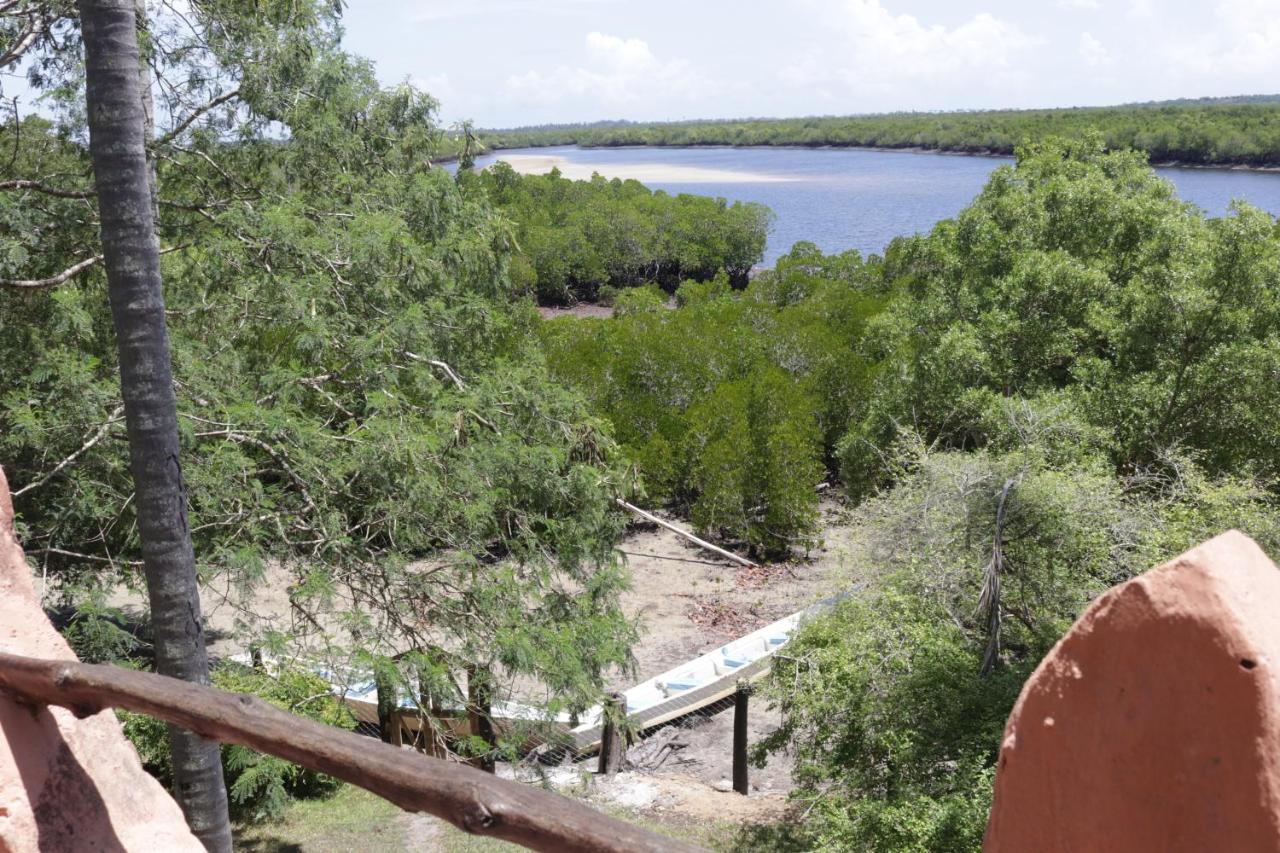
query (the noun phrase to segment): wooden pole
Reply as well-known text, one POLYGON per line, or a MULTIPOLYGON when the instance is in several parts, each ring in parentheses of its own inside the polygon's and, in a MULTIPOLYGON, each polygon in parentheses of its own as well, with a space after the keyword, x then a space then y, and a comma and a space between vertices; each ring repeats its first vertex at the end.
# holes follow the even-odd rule
POLYGON ((621 768, 626 748, 624 733, 618 724, 626 719, 627 708, 626 699, 622 693, 611 693, 605 698, 602 711, 603 723, 597 772, 608 777, 614 776, 621 768))
POLYGON ((675 533, 693 542, 703 548, 726 558, 734 562, 749 568, 755 568, 756 564, 745 558, 714 545, 638 507, 631 504, 620 498, 615 498, 617 504, 641 517, 675 533))
POLYGON ((395 685, 390 674, 382 664, 377 664, 374 669, 380 736, 384 743, 394 743, 396 739, 394 729, 399 723, 393 718, 398 706, 395 685))
POLYGON ((428 812, 469 833, 495 837, 538 850, 595 853, 698 851, 697 847, 614 818, 558 794, 490 775, 457 763, 427 757, 280 710, 261 699, 149 673, 61 660, 44 660, 0 653, 0 689, 28 704, 63 706, 82 718, 114 706, 145 714, 222 742, 237 743, 358 785, 412 812, 428 812))
POLYGON ((749 779, 747 759, 748 753, 748 709, 751 686, 747 681, 742 680, 738 682, 735 700, 733 748, 733 790, 745 796, 749 793, 749 779))

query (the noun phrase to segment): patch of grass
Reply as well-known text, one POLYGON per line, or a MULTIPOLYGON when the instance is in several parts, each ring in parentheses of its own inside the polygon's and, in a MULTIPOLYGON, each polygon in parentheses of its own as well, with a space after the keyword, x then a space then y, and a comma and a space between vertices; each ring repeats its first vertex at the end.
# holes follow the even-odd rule
POLYGON ((398 807, 375 795, 351 785, 343 785, 333 796, 322 799, 297 801, 290 804, 279 821, 253 824, 240 824, 235 827, 235 849, 244 853, 400 853, 406 849, 405 823, 395 819, 403 813, 398 807))
MULTIPOLYGON (((403 853, 407 850, 438 850, 444 853, 508 853, 525 848, 495 839, 470 835, 441 820, 424 815, 410 816, 394 805, 362 789, 344 784, 331 798, 291 802, 280 821, 256 824, 241 823, 235 827, 235 849, 241 853, 403 853)), ((680 815, 664 815, 662 819, 613 806, 591 804, 607 814, 656 832, 719 851, 801 850, 782 826, 746 827, 728 823, 695 821, 680 815)))

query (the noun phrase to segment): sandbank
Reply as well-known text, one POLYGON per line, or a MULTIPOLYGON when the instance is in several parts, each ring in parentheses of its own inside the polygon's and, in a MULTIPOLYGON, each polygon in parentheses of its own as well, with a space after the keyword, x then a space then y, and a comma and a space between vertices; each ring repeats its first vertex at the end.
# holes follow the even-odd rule
POLYGON ((524 174, 544 174, 557 167, 565 179, 586 180, 597 172, 607 178, 632 179, 645 183, 767 183, 791 181, 796 179, 783 176, 743 171, 672 164, 631 162, 613 163, 587 163, 575 162, 558 155, 532 155, 515 154, 499 156, 499 160, 507 163, 517 172, 524 174))

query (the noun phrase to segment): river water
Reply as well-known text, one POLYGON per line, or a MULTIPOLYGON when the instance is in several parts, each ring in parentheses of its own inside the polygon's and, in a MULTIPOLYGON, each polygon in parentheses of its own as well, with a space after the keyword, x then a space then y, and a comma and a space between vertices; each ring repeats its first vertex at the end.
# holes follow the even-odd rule
MULTIPOLYGON (((927 231, 939 220, 955 216, 977 196, 991 171, 1011 159, 927 153, 842 149, 766 148, 602 148, 558 147, 501 151, 478 159, 479 167, 504 158, 523 171, 545 171, 556 164, 568 178, 589 177, 594 170, 607 177, 635 177, 650 187, 672 193, 691 193, 764 203, 777 214, 763 263, 770 265, 800 239, 813 242, 828 254, 854 248, 865 254, 880 253, 894 237, 927 231)), ((1223 215, 1232 199, 1240 198, 1275 215, 1280 215, 1280 173, 1209 169, 1158 168, 1158 173, 1174 183, 1180 195, 1213 216, 1223 215)))

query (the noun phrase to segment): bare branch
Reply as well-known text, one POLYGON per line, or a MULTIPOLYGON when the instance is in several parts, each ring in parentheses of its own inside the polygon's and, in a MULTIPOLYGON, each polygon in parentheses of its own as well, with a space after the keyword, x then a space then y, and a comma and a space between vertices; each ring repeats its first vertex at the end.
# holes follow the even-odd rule
MULTIPOLYGON (((37 290, 55 287, 68 281, 99 263, 103 260, 103 255, 99 254, 81 261, 57 274, 48 278, 27 280, 0 279, 0 287, 21 290, 37 290)), ((161 255, 188 248, 185 244, 159 250, 161 255)))
POLYGON ((64 283, 104 260, 102 255, 95 255, 72 266, 53 276, 47 278, 26 280, 0 279, 0 287, 33 290, 52 288, 64 283))
POLYGON ((466 391, 466 385, 453 369, 445 362, 438 360, 428 359, 406 350, 404 354, 411 359, 420 362, 426 363, 443 371, 455 384, 459 390, 466 391))
POLYGON ((86 561, 106 563, 113 565, 121 565, 133 567, 141 567, 145 564, 140 560, 121 560, 113 558, 76 552, 54 547, 31 549, 30 554, 54 554, 86 561))
POLYGON ((45 31, 45 20, 41 17, 32 17, 26 29, 4 53, 0 55, 0 69, 5 68, 21 59, 27 51, 45 31))
POLYGON ((48 186, 39 181, 34 180, 17 179, 13 180, 0 181, 0 190, 31 190, 55 197, 71 199, 87 199, 95 196, 96 192, 92 190, 67 190, 48 186))
POLYGON ((176 138, 204 114, 233 99, 240 96, 240 91, 236 89, 218 96, 197 108, 169 132, 152 142, 150 146, 155 147, 167 144, 176 138))
POLYGON ((108 417, 107 421, 98 428, 91 437, 84 442, 81 447, 60 462, 47 473, 11 494, 15 498, 46 483, 60 472, 72 464, 81 456, 101 441, 115 424, 119 423, 122 418, 124 409, 122 405, 116 407, 108 417))

